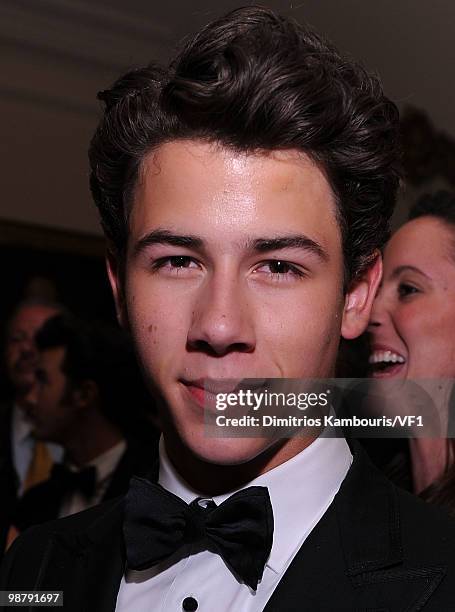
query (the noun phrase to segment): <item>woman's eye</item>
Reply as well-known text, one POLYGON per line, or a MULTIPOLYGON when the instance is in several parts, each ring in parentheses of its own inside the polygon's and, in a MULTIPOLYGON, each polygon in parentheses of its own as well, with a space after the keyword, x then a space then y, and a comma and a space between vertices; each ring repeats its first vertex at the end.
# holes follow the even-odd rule
POLYGON ((421 292, 416 287, 410 284, 406 283, 400 283, 398 286, 398 294, 400 298, 405 298, 409 296, 421 292))

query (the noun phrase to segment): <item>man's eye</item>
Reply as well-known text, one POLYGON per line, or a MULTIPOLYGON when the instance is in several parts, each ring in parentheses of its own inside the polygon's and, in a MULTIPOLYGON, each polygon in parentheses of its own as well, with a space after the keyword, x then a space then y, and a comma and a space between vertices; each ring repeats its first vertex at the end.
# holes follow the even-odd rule
POLYGON ((304 272, 292 264, 286 261, 280 260, 270 260, 262 263, 255 271, 257 273, 266 273, 275 278, 282 277, 286 278, 297 277, 301 277, 305 276, 304 272))
POLYGON ((187 268, 196 268, 198 267, 196 263, 192 257, 188 256, 172 256, 168 257, 162 258, 153 263, 153 270, 165 269, 171 271, 187 268))
POLYGON ((9 344, 17 344, 25 341, 26 339, 25 335, 21 334, 15 334, 10 336, 9 336, 7 340, 9 344))
POLYGON ((191 263, 193 263, 191 258, 187 256, 174 256, 169 258, 169 263, 171 267, 178 268, 186 268, 190 267, 191 263))
POLYGON ((405 298, 409 296, 421 292, 416 287, 408 283, 400 283, 398 286, 398 294, 400 298, 405 298))

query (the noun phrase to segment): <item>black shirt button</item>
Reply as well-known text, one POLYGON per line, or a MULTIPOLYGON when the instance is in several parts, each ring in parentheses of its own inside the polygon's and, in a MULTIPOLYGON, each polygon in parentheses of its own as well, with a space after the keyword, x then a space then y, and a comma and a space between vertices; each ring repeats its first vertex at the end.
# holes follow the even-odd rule
POLYGON ((186 612, 194 612, 198 609, 198 604, 197 600, 193 597, 187 597, 183 600, 182 605, 182 609, 186 612))

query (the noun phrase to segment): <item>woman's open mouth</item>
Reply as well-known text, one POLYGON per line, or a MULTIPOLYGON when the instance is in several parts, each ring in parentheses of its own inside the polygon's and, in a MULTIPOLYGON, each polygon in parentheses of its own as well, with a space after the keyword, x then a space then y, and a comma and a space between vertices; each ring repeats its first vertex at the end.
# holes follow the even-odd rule
POLYGON ((369 358, 370 375, 375 378, 384 378, 399 375, 402 371, 407 360, 400 354, 391 349, 381 349, 374 349, 369 358))

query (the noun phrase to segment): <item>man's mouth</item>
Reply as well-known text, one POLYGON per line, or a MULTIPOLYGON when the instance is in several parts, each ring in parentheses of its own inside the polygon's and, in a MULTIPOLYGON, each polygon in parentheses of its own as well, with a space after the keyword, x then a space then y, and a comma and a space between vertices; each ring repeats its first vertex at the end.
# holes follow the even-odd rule
POLYGON ((379 347, 373 350, 370 355, 369 360, 370 369, 372 377, 379 378, 394 376, 400 373, 404 367, 406 360, 404 356, 392 349, 379 347))
MULTIPOLYGON (((208 408, 215 407, 217 394, 225 392, 217 388, 205 386, 202 381, 181 381, 190 395, 201 408, 208 408)), ((232 384, 230 387, 232 391, 232 384)))
POLYGON ((33 410, 27 409, 25 409, 24 412, 25 420, 30 424, 34 426, 37 424, 39 419, 37 417, 33 410))
POLYGON ((218 394, 223 394, 236 393, 240 388, 253 390, 264 387, 264 379, 256 379, 232 378, 224 379, 201 378, 194 380, 179 380, 186 388, 191 395, 201 407, 210 409, 216 407, 217 397, 218 394))
POLYGON ((14 364, 14 368, 16 372, 24 374, 27 373, 33 373, 35 369, 36 365, 35 361, 30 359, 20 359, 14 364))

